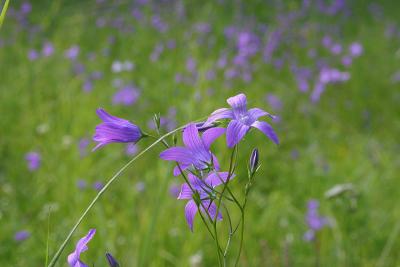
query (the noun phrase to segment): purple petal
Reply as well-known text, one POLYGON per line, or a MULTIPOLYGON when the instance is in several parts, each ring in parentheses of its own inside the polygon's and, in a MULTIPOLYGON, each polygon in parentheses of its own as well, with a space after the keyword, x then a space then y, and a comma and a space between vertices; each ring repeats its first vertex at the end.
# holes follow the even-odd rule
POLYGON ((75 251, 71 253, 68 257, 68 262, 71 267, 85 267, 88 266, 84 264, 80 259, 80 254, 88 249, 87 244, 93 237, 96 231, 96 229, 90 229, 87 235, 80 239, 76 245, 75 251))
POLYGON ((191 166, 191 164, 181 164, 183 163, 179 164, 180 168, 177 166, 174 168, 173 173, 174 176, 178 176, 181 175, 181 170, 183 171, 191 166))
POLYGON ((229 124, 227 128, 226 136, 227 138, 227 143, 228 147, 232 148, 234 146, 242 139, 247 132, 249 130, 250 126, 245 125, 236 120, 232 120, 229 124))
POLYGON ((231 97, 227 99, 227 103, 231 106, 235 115, 245 113, 247 110, 247 100, 245 95, 243 94, 238 94, 238 95, 231 97))
POLYGON ((205 131, 202 136, 202 141, 203 139, 204 144, 209 151, 211 145, 218 137, 224 133, 226 129, 221 127, 215 127, 217 128, 212 128, 208 130, 205 131))
MULTIPOLYGON (((221 184, 226 182, 229 174, 228 172, 215 172, 208 175, 208 176, 205 180, 205 182, 209 185, 213 187, 215 187, 221 184)), ((235 176, 235 174, 231 174, 230 179, 230 180, 234 178, 235 176)))
POLYGON ((192 232, 193 230, 193 224, 194 218, 198 210, 196 203, 192 200, 191 200, 186 204, 185 209, 185 214, 186 220, 191 230, 192 232))
POLYGON ((263 116, 267 116, 265 115, 272 116, 269 113, 261 109, 257 108, 253 108, 248 110, 248 115, 255 121, 259 118, 263 116))
POLYGON ((186 183, 182 185, 181 188, 180 192, 177 198, 178 199, 192 199, 193 192, 192 191, 188 184, 186 184, 186 183))
POLYGON ((189 165, 194 161, 193 156, 190 150, 184 147, 172 147, 167 149, 160 153, 160 158, 164 160, 171 161, 176 161, 183 164, 189 164, 189 165))
POLYGON ((279 144, 279 140, 271 125, 266 122, 261 121, 257 121, 252 124, 252 127, 254 127, 258 129, 262 132, 275 143, 278 144, 279 144))
POLYGON ((204 149, 204 145, 199 135, 198 129, 194 123, 189 123, 184 130, 183 135, 183 141, 186 147, 190 148, 189 149, 197 151, 198 150, 202 150, 204 149))
POLYGON ((233 113, 231 109, 226 108, 223 108, 216 110, 209 116, 207 120, 203 125, 203 127, 211 125, 211 123, 221 119, 232 119, 233 117, 233 113))
MULTIPOLYGON (((201 208, 204 213, 204 208, 207 209, 208 213, 212 219, 215 219, 217 210, 217 207, 215 203, 213 202, 211 202, 211 205, 209 200, 204 200, 206 201, 202 201, 202 205, 201 208)), ((217 220, 222 220, 222 215, 219 211, 218 213, 217 220)))
POLYGON ((111 115, 104 110, 105 109, 100 108, 96 110, 96 112, 100 119, 101 119, 105 122, 114 123, 122 124, 123 125, 128 124, 126 125, 131 125, 131 123, 127 120, 116 117, 111 115))

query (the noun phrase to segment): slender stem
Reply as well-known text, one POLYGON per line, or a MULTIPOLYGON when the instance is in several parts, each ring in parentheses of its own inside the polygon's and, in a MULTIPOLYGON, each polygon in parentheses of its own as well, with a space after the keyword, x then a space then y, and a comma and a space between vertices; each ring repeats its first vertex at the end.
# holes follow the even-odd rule
POLYGON ((4 21, 6 13, 8 8, 9 2, 9 0, 5 0, 5 2, 0 15, 0 29, 4 21))
POLYGON ((53 267, 56 263, 61 254, 65 248, 68 242, 77 228, 101 196, 110 186, 123 172, 126 169, 135 161, 143 155, 148 151, 159 143, 163 141, 163 139, 184 128, 186 126, 182 126, 166 134, 159 138, 149 146, 143 150, 136 156, 133 158, 114 174, 105 185, 98 193, 94 198, 89 205, 82 214, 73 227, 62 244, 61 245, 53 257, 48 266, 49 267, 53 267))
POLYGON ((236 259, 235 266, 237 266, 240 259, 241 251, 242 251, 243 241, 244 232, 245 218, 245 214, 243 209, 241 212, 241 229, 240 240, 239 251, 236 259))

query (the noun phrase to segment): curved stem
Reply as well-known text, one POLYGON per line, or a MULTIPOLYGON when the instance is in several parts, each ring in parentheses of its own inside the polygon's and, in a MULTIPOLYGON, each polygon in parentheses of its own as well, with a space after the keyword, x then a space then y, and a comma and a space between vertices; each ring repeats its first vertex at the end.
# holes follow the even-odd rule
POLYGON ((101 196, 109 187, 123 172, 126 169, 135 161, 152 148, 162 141, 167 137, 176 132, 184 128, 186 126, 182 126, 162 136, 146 148, 133 158, 114 174, 105 185, 98 193, 94 198, 89 205, 82 214, 73 227, 62 244, 61 245, 53 257, 48 266, 49 267, 53 267, 56 263, 61 254, 65 248, 68 242, 77 228, 101 196))
POLYGON ((0 15, 0 29, 2 25, 5 18, 9 3, 9 0, 5 0, 5 2, 0 15))

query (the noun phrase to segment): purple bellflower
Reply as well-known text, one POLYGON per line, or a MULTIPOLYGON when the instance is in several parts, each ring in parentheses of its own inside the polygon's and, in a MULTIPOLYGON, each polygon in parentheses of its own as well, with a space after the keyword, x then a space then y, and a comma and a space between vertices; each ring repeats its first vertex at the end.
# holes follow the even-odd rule
POLYGON ((101 109, 97 109, 97 114, 104 122, 96 126, 96 131, 93 137, 94 141, 98 142, 97 146, 92 150, 95 150, 104 145, 115 142, 124 143, 134 143, 138 142, 141 138, 145 136, 142 132, 139 127, 126 120, 108 114, 105 110, 101 109))
MULTIPOLYGON (((183 142, 186 147, 172 147, 167 149, 160 154, 160 158, 165 160, 178 162, 181 169, 184 170, 193 167, 199 170, 209 169, 212 165, 217 171, 219 168, 219 164, 216 157, 211 153, 210 148, 211 144, 221 135, 225 132, 224 128, 217 127, 206 130, 200 138, 199 131, 194 123, 189 123, 183 131, 183 142)), ((178 166, 174 170, 174 175, 176 176, 180 174, 180 170, 178 166)))
POLYGON ((67 259, 70 266, 73 267, 88 267, 88 265, 87 265, 80 260, 80 254, 88 249, 87 245, 88 243, 93 237, 96 231, 96 229, 90 229, 87 235, 80 239, 76 245, 75 250, 69 255, 67 259))
POLYGON ((220 213, 216 214, 217 212, 217 208, 216 204, 212 200, 213 194, 214 194, 213 190, 215 187, 224 183, 229 179, 235 178, 233 173, 229 178, 229 172, 212 172, 203 180, 199 178, 191 173, 188 174, 188 178, 190 186, 186 183, 181 186, 181 190, 178 196, 178 199, 185 199, 189 200, 185 207, 185 214, 186 220, 192 232, 193 230, 193 224, 194 218, 199 208, 203 214, 209 215, 212 219, 222 220, 222 216, 220 213), (200 198, 200 203, 197 204, 193 197, 196 192, 200 198), (205 209, 207 209, 207 214, 205 210, 205 209))
POLYGON ((254 108, 247 110, 247 100, 245 94, 238 94, 238 95, 231 97, 227 99, 227 103, 232 107, 230 108, 222 108, 215 111, 209 116, 204 126, 209 125, 218 120, 223 119, 228 119, 232 120, 228 123, 226 135, 228 147, 234 147, 245 135, 249 131, 251 127, 259 129, 262 132, 275 143, 279 145, 279 140, 273 129, 271 125, 266 122, 258 121, 258 118, 267 115, 273 118, 274 116, 263 110, 258 108, 254 108))

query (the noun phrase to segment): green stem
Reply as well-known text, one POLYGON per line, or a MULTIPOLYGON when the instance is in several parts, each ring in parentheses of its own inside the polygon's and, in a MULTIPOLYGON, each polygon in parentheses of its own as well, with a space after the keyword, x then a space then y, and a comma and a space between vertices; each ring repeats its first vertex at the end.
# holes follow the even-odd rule
POLYGON ((8 8, 9 2, 9 0, 6 0, 2 9, 0 16, 0 29, 2 25, 5 18, 6 13, 8 8))
POLYGON ((136 156, 127 163, 113 175, 105 185, 98 193, 94 198, 89 205, 82 214, 75 224, 70 232, 53 257, 48 266, 49 267, 53 267, 56 263, 67 244, 70 239, 77 228, 92 208, 101 196, 110 186, 123 172, 126 169, 135 161, 156 145, 161 142, 167 137, 180 130, 184 128, 186 125, 174 130, 166 134, 159 138, 149 146, 143 150, 136 156))

